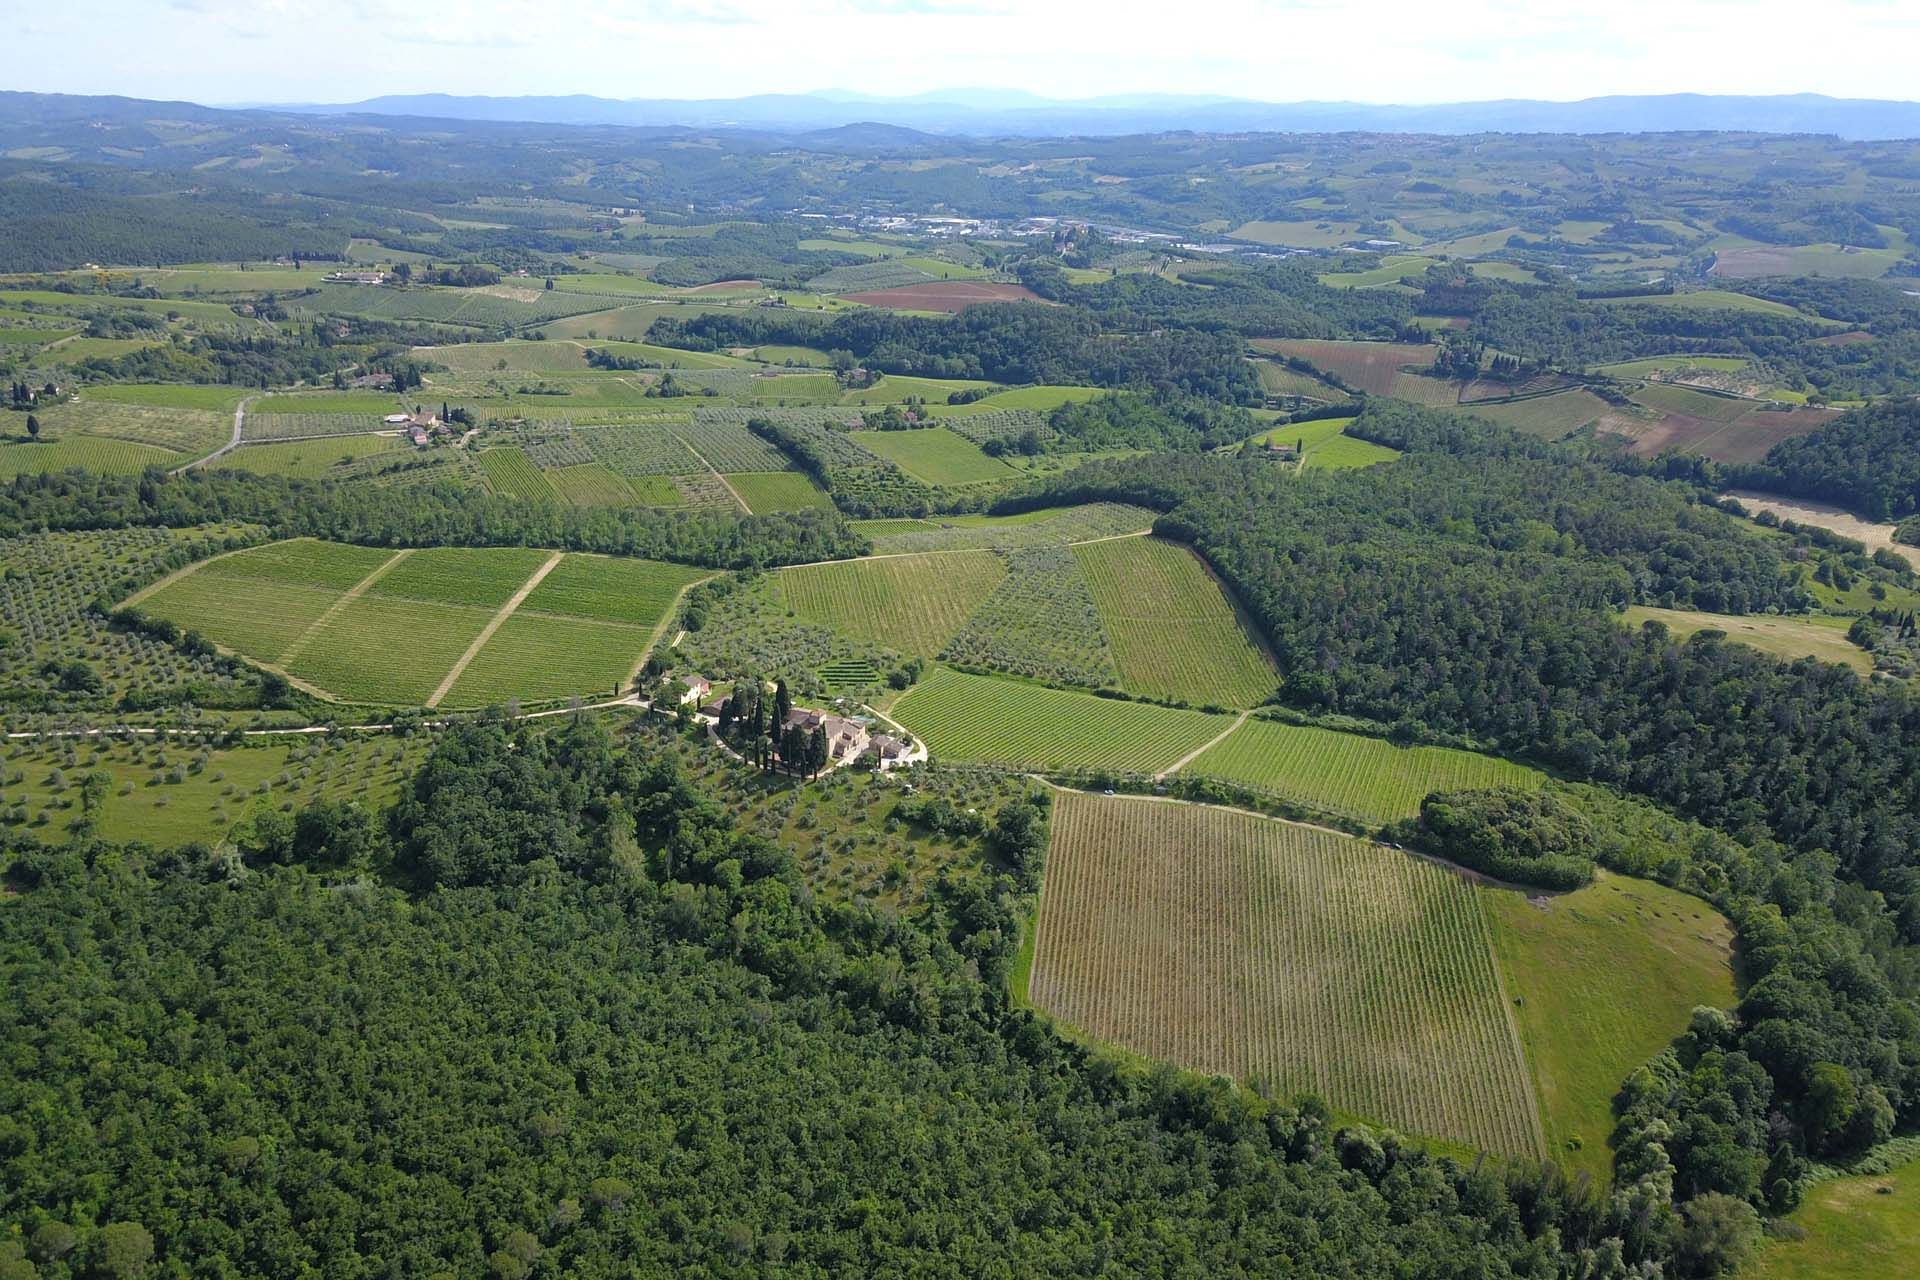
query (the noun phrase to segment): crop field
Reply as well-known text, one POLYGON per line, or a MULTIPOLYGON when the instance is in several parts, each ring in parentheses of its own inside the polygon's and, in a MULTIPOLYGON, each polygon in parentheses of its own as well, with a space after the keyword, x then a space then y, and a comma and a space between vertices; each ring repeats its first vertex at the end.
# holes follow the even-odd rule
POLYGON ((516 612, 493 634, 452 686, 441 705, 453 707, 473 707, 504 703, 508 700, 539 701, 578 696, 603 698, 616 695, 635 670, 650 638, 651 628, 516 612))
POLYGON ((790 471, 771 472, 731 473, 724 477, 753 513, 799 510, 809 508, 832 509, 832 500, 806 474, 790 471))
POLYGON ((974 281, 946 281, 846 294, 847 300, 858 304, 901 310, 956 313, 969 307, 989 303, 1020 302, 1041 302, 1039 298, 1023 285, 974 281))
POLYGON ((1676 639, 1682 639, 1704 629, 1722 630, 1727 638, 1788 661, 1806 657, 1843 664, 1865 676, 1873 671, 1872 654, 1847 640, 1848 619, 1836 618, 1826 620, 1776 615, 1727 615, 1632 605, 1621 616, 1622 622, 1637 631, 1644 622, 1654 619, 1665 624, 1676 639))
POLYGON ((447 322, 496 332, 606 308, 615 300, 599 296, 542 290, 536 280, 534 289, 504 285, 487 288, 452 288, 418 287, 399 289, 382 286, 323 284, 315 296, 299 298, 298 305, 310 313, 447 322))
POLYGON ((1282 1097, 1310 1091, 1344 1112, 1410 1132, 1522 1158, 1545 1155, 1526 1063, 1507 1012, 1480 899, 1471 884, 1446 869, 1372 843, 1240 812, 1146 799, 1065 793, 1056 802, 1028 994, 1033 1005, 1099 1040, 1200 1071, 1261 1080, 1282 1097))
POLYGON ((1121 685, 1111 647, 1079 562, 1067 546, 1042 546, 1009 551, 1007 575, 941 652, 942 662, 970 667, 983 667, 1040 680, 1097 688, 1121 685))
POLYGON ((1233 605, 1196 555, 1183 545, 1150 538, 1116 539, 1079 545, 1072 550, 1086 577, 1124 686, 1134 693, 1204 705, 1251 707, 1266 701, 1278 687, 1279 676, 1236 613, 1233 605))
POLYGON ((1230 232, 1231 237, 1256 243, 1307 249, 1331 249, 1360 238, 1359 224, 1351 221, 1330 221, 1322 219, 1297 221, 1259 220, 1247 222, 1230 232))
POLYGON ((369 593, 344 601, 328 615, 300 647, 289 668, 289 672, 345 700, 423 706, 455 663, 492 618, 492 609, 399 598, 369 593))
POLYGON ((1685 292, 1636 296, 1612 297, 1598 300, 1611 305, 1650 305, 1691 309, 1716 309, 1745 311, 1818 321, 1783 303, 1728 290, 1708 289, 1685 292))
POLYGON ((523 450, 512 447, 496 447, 481 451, 477 456, 490 488, 496 493, 534 503, 552 503, 557 497, 554 488, 541 470, 531 462, 523 450))
POLYGON ((724 313, 726 308, 716 304, 699 305, 672 301, 640 303, 563 318, 542 324, 541 331, 551 339, 578 339, 593 345, 606 339, 644 341, 653 321, 664 315, 686 320, 707 313, 724 313))
MULTIPOLYGON (((1815 432, 1836 417, 1836 410, 1778 407, 1749 403, 1748 410, 1729 421, 1671 412, 1651 424, 1614 414, 1603 420, 1600 427, 1630 436, 1630 452, 1646 457, 1669 451, 1698 454, 1719 462, 1758 462, 1777 442, 1815 432)), ((1663 391, 1686 390, 1682 388, 1663 387, 1663 391)))
POLYGON ((347 391, 300 394, 269 395, 257 398, 249 408, 249 415, 298 414, 376 416, 405 411, 401 397, 387 393, 347 391))
POLYGON ((1784 246, 1763 245, 1722 249, 1716 255, 1711 274, 1735 279, 1762 276, 1823 276, 1870 279, 1885 275, 1903 256, 1898 248, 1878 249, 1822 244, 1818 245, 1784 246))
POLYGON ((145 444, 91 435, 67 435, 35 444, 22 439, 0 440, 0 480, 16 476, 57 472, 76 467, 104 473, 136 474, 151 466, 171 468, 189 461, 193 456, 145 444))
POLYGON ((211 385, 148 384, 121 383, 88 387, 82 397, 84 403, 110 403, 205 411, 229 416, 247 393, 235 387, 211 385))
POLYGON ((1558 439, 1608 414, 1611 407, 1597 396, 1583 389, 1569 391, 1510 402, 1467 406, 1465 410, 1475 415, 1522 432, 1550 439, 1558 439))
POLYGON ((1317 378, 1271 360, 1260 359, 1252 361, 1263 390, 1270 395, 1302 396, 1319 400, 1332 401, 1345 400, 1345 392, 1317 378))
POLYGON ((1156 512, 1123 504, 1100 503, 1001 517, 937 517, 930 521, 913 521, 911 529, 869 531, 878 554, 985 548, 1008 550, 1028 546, 1059 545, 1146 531, 1154 523, 1156 512))
POLYGON ((1503 786, 1537 787, 1544 777, 1535 769, 1496 757, 1433 746, 1399 747, 1379 738, 1252 718, 1182 768, 1184 774, 1216 777, 1327 813, 1372 824, 1415 815, 1422 799, 1432 791, 1503 786))
POLYGON ((513 340, 503 342, 455 344, 431 347, 415 347, 412 352, 415 358, 445 365, 455 373, 586 371, 589 367, 585 358, 585 347, 573 341, 538 341, 513 340))
MULTIPOLYGON (((198 630, 215 642, 279 669, 324 694, 351 701, 421 706, 436 691, 492 619, 555 553, 529 548, 437 548, 399 552, 304 540, 267 545, 204 562, 136 599, 141 610, 198 630)), ((642 560, 572 554, 563 556, 479 650, 454 684, 449 705, 596 695, 625 680, 682 588, 706 572, 642 560)))
POLYGON ((362 435, 319 439, 290 443, 247 444, 220 459, 218 465, 256 473, 314 479, 339 473, 343 465, 371 455, 400 452, 408 448, 398 436, 362 435))
POLYGON ((1686 355, 1651 357, 1599 366, 1598 371, 1618 378, 1641 378, 1658 373, 1678 372, 1693 369, 1719 373, 1736 373, 1748 368, 1750 363, 1746 358, 1735 356, 1686 355))
POLYGON ((1168 767, 1230 726, 1230 717, 1059 690, 1014 680, 974 675, 938 668, 893 703, 890 714, 913 733, 925 739, 935 757, 1041 769, 1154 772, 1168 767))
POLYGON ((964 405, 951 407, 954 414, 967 416, 1005 410, 1021 410, 1045 413, 1066 404, 1089 401, 1109 393, 1098 387, 1062 385, 1035 385, 1004 390, 964 405))
POLYGON ((779 572, 779 590, 788 607, 803 620, 910 655, 933 658, 993 591, 1007 572, 1002 559, 988 552, 979 551, 846 561, 789 568, 779 572))
POLYGON ((636 496, 626 481, 601 464, 588 463, 547 470, 545 476, 553 490, 562 499, 578 506, 632 506, 636 496))
POLYGON ((651 629, 658 625, 682 590, 692 583, 710 576, 711 571, 644 559, 575 553, 566 555, 523 602, 520 612, 560 615, 651 629))
POLYGON ((1684 415, 1716 422, 1731 422, 1754 409, 1753 401, 1718 395, 1668 383, 1650 382, 1630 395, 1636 402, 1660 412, 1684 415))
POLYGON ((1323 273, 1317 277, 1319 283, 1327 287, 1348 288, 1367 288, 1396 283, 1404 279, 1420 276, 1437 263, 1435 259, 1408 255, 1388 255, 1382 259, 1379 265, 1363 271, 1323 273))
POLYGON ((828 352, 805 346, 770 344, 753 349, 753 358, 767 364, 806 366, 824 368, 830 366, 830 356, 828 352))
POLYGON ((407 551, 390 563, 383 573, 364 587, 368 594, 394 598, 471 606, 492 610, 504 604, 553 553, 532 548, 487 548, 439 547, 407 551))
POLYGON ((846 391, 837 398, 837 403, 852 406, 864 406, 903 403, 910 398, 918 397, 927 401, 936 408, 942 406, 950 395, 956 391, 987 389, 996 385, 985 381, 961 379, 943 379, 887 374, 867 387, 846 391))
MULTIPOLYGON (((243 422, 243 438, 248 442, 294 440, 323 436, 376 433, 388 429, 379 416, 368 414, 312 413, 284 413, 260 414, 249 410, 243 422)), ((394 411, 390 405, 387 412, 394 411)))
POLYGON ((893 463, 909 475, 933 487, 961 486, 1014 478, 1015 471, 1005 463, 984 453, 979 447, 958 434, 941 427, 891 431, 858 431, 850 433, 855 442, 875 455, 893 463))
POLYGON ((1404 368, 1424 369, 1432 365, 1437 349, 1431 345, 1340 340, 1297 339, 1255 339, 1252 344, 1257 350, 1306 360, 1316 368, 1340 378, 1345 384, 1373 394, 1393 394, 1394 376, 1404 368))
POLYGON ((838 693, 845 690, 869 687, 879 682, 880 674, 870 663, 855 659, 842 659, 824 663, 819 669, 818 673, 824 687, 831 693, 838 693))
POLYGON ((1731 963, 1732 928, 1708 903, 1657 883, 1602 873, 1594 884, 1571 893, 1531 897, 1518 891, 1487 887, 1480 890, 1531 1071, 1549 1145, 1556 1158, 1605 1182, 1612 1168, 1606 1141, 1615 1125, 1610 1102, 1622 1081, 1684 1031, 1695 1006, 1732 1007, 1736 1001, 1731 963))
POLYGON ((1303 469, 1345 469, 1362 468, 1392 461, 1402 455, 1397 450, 1355 438, 1340 435, 1330 438, 1308 452, 1302 463, 1303 469))

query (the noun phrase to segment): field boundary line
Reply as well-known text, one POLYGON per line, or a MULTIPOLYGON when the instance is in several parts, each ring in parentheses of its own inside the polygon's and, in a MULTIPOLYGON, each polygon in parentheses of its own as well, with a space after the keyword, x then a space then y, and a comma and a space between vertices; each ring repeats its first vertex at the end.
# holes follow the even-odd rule
POLYGON ((1534 1062, 1513 1011, 1513 998, 1507 987, 1499 951, 1493 939, 1491 922, 1483 900, 1476 894, 1472 899, 1479 918, 1482 942, 1489 960, 1511 1046, 1519 1062, 1521 1080, 1526 1097, 1530 1131, 1541 1159, 1551 1158, 1534 1077, 1534 1062))
POLYGON ((484 646, 541 582, 562 560, 564 552, 554 551, 529 577, 514 594, 493 616, 461 655, 424 704, 428 708, 435 708, 450 691, 460 676, 484 646))
POLYGON ((685 447, 716 478, 732 497, 744 514, 750 515, 754 514, 751 508, 726 477, 697 449, 670 425, 666 431, 685 447))
POLYGON ((1171 776, 1189 764, 1196 758, 1223 740, 1244 724, 1249 717, 1250 712, 1242 709, 1230 725, 1213 738, 1188 753, 1162 771, 1152 775, 1156 782, 1171 776))
POLYGON ((317 634, 340 613, 396 565, 412 553, 411 549, 403 549, 396 552, 343 594, 281 654, 275 660, 282 666, 288 666, 301 654, 317 634))
MULTIPOLYGON (((686 594, 695 587, 722 576, 717 572, 687 583, 677 592, 652 629, 645 646, 635 662, 627 680, 629 687, 634 683, 657 647, 667 627, 677 617, 679 608, 686 594)), ((668 648, 676 648, 687 633, 683 628, 674 637, 668 648)))
POLYGON ((1092 545, 1100 543, 1152 536, 1153 530, 1150 526, 1146 529, 1078 541, 1069 542, 1065 544, 1070 547, 1092 545))

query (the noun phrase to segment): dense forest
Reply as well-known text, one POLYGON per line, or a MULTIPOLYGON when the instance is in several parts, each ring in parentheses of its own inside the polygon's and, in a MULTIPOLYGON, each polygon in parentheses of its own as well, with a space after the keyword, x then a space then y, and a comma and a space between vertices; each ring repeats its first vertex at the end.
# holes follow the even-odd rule
POLYGON ((1626 1262, 1668 1259, 1707 1275, 1750 1237, 1718 1200, 1648 1216, 1631 1196, 1604 1201, 1540 1166, 1466 1168, 1398 1141, 1339 1130, 1316 1102, 1287 1106, 1171 1071, 1120 1072, 1007 1005, 999 985, 1016 936, 1007 880, 944 887, 910 918, 808 900, 783 849, 744 834, 642 736, 620 743, 586 718, 551 733, 479 724, 451 732, 385 819, 347 805, 256 824, 235 850, 8 846, 9 924, 0 963, 14 996, 1 1010, 0 1271, 9 1276, 139 1275, 151 1258, 178 1274, 578 1275, 947 1272, 978 1274, 1214 1274, 1275 1268, 1329 1276, 1624 1276, 1626 1262))

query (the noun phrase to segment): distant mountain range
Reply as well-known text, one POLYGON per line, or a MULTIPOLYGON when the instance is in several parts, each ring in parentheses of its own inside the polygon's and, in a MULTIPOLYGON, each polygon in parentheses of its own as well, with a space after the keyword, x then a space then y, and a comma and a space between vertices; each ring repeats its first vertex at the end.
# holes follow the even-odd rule
POLYGON ((1598 97, 1571 102, 1514 99, 1430 105, 1379 105, 1345 102, 1270 103, 1222 97, 1167 95, 1126 95, 1078 100, 1050 99, 1019 91, 955 89, 887 99, 840 90, 699 100, 600 98, 586 95, 503 97, 432 94, 390 95, 347 104, 246 104, 305 114, 359 114, 578 125, 720 127, 802 132, 873 123, 943 135, 1001 136, 1108 135, 1169 131, 1238 132, 1576 133, 1707 131, 1829 134, 1852 140, 1920 138, 1920 103, 1817 95, 1723 96, 1688 94, 1598 97))

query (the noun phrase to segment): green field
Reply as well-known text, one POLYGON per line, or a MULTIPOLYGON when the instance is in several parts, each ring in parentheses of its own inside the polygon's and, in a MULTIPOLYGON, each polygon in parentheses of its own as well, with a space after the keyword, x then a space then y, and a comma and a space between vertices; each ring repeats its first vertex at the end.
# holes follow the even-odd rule
POLYGON ((910 655, 933 658, 1000 582, 1006 571, 1002 560, 988 551, 972 551, 834 562, 786 569, 779 574, 779 590, 788 608, 803 620, 910 655))
POLYGON ((218 465, 260 474, 283 475, 298 478, 322 478, 338 470, 342 465, 370 455, 400 452, 408 447, 404 441, 394 436, 362 435, 318 439, 298 442, 247 445, 220 458, 218 465))
POLYGON ((1462 410, 1516 430, 1550 439, 1559 439, 1610 412, 1608 403, 1582 387, 1573 390, 1508 402, 1462 406, 1462 410))
POLYGON ((55 439, 33 444, 21 439, 0 440, 0 479, 80 468, 98 472, 135 475, 149 467, 173 468, 190 461, 192 456, 147 444, 90 435, 65 435, 55 439))
POLYGON ((901 403, 914 396, 935 405, 945 404, 951 394, 957 391, 991 388, 996 384, 978 380, 929 378, 894 375, 888 375, 866 388, 847 392, 838 400, 842 405, 861 406, 901 403))
POLYGON ((1676 640, 1706 629, 1723 631, 1727 638, 1788 661, 1806 657, 1843 664, 1865 676, 1873 671, 1872 655, 1846 638, 1850 619, 1759 615, 1726 615, 1643 606, 1629 606, 1621 616, 1621 621, 1636 630, 1646 621, 1657 620, 1666 625, 1676 640))
POLYGON ((1492 935, 1530 1066, 1548 1142, 1555 1158, 1605 1183, 1611 1171, 1612 1098, 1623 1080, 1685 1030, 1695 1006, 1734 1007, 1735 995, 1731 964, 1732 928, 1725 919, 1705 902, 1656 883, 1602 873, 1593 885, 1571 893, 1535 898, 1514 890, 1487 888, 1481 891, 1492 926, 1492 935))
POLYGON ((1598 371, 1617 377, 1626 378, 1644 377, 1654 373, 1696 369, 1718 372, 1738 372, 1748 367, 1750 362, 1744 357, 1703 355, 1650 357, 1600 366, 1598 371))
POLYGON ((1278 686, 1279 676, 1221 588, 1195 553, 1179 544, 1150 537, 1111 539, 1073 548, 1108 636, 1124 688, 1142 695, 1200 705, 1251 707, 1267 701, 1278 686))
POLYGON ((236 387, 213 385, 154 384, 118 383, 87 388, 82 397, 83 401, 211 411, 230 414, 247 393, 236 387))
POLYGON ((636 498, 634 490, 625 480, 601 463, 587 463, 545 470, 545 477, 554 492, 565 501, 582 506, 632 506, 636 498))
POLYGON ((1071 792, 1057 797, 1026 996, 1035 1007, 1100 1040, 1203 1072, 1259 1081, 1279 1097, 1311 1092, 1345 1115, 1499 1154, 1533 1158, 1545 1153, 1523 1055, 1507 1014, 1479 894, 1462 876, 1370 842, 1227 809, 1071 792))
POLYGON ((1055 508, 1006 516, 940 516, 926 520, 887 522, 886 527, 863 525, 874 540, 877 554, 972 548, 1014 549, 1019 547, 1064 544, 1145 531, 1154 523, 1155 512, 1121 504, 1100 503, 1070 508, 1055 508))
POLYGON ((249 409, 249 414, 334 414, 368 416, 382 416, 402 411, 404 397, 379 392, 342 391, 298 394, 267 395, 255 400, 249 409))
MULTIPOLYGON (((422 706, 439 689, 484 630, 555 552, 524 548, 433 548, 400 552, 296 539, 205 561, 136 599, 142 611, 199 631, 212 641, 286 673, 324 696, 374 703, 422 706)), ((682 588, 704 571, 639 560, 570 553, 559 561, 473 657, 454 683, 447 705, 599 695, 627 677, 682 588)))
POLYGON ((1436 790, 1539 785, 1543 776, 1531 768, 1492 756, 1433 746, 1400 747, 1378 738, 1255 718, 1247 721, 1184 767, 1182 773, 1215 777, 1275 795, 1286 801, 1366 823, 1381 823, 1415 814, 1424 796, 1436 790))
POLYGON ((1805 315, 1794 308, 1768 299, 1726 290, 1708 289, 1665 294, 1606 298, 1600 300, 1609 304, 1653 305, 1699 309, 1729 309, 1805 319, 1817 324, 1823 322, 1805 315))
POLYGON ((970 669, 984 668, 1039 680, 1095 688, 1119 688, 1122 682, 1106 632, 1081 566, 1068 545, 1023 547, 1007 551, 1008 572, 991 596, 975 610, 940 654, 942 662, 970 669))
POLYGON ((889 431, 856 431, 848 433, 851 439, 870 452, 897 465, 909 475, 933 487, 957 486, 1011 479, 1017 473, 1005 463, 984 453, 979 447, 945 427, 889 431))
POLYGON ((1426 257, 1402 255, 1388 255, 1376 266, 1364 271, 1324 273, 1318 276, 1318 282, 1325 286, 1343 288, 1368 288, 1397 282, 1401 280, 1423 275, 1438 260, 1426 257))
POLYGON ((786 472, 731 473, 724 477, 753 513, 796 510, 809 508, 832 509, 831 498, 803 473, 786 472))
POLYGON ((522 604, 521 612, 544 613, 651 628, 661 621, 676 598, 689 585, 711 575, 710 571, 649 560, 576 553, 568 555, 548 574, 522 604))
POLYGON ((1304 469, 1357 469, 1392 461, 1401 456, 1398 450, 1342 435, 1331 438, 1309 451, 1302 464, 1304 469))
POLYGON ((1153 772, 1167 768, 1232 724, 1228 717, 1052 689, 1019 681, 966 674, 938 668, 894 702, 889 714, 916 735, 925 738, 934 757, 1045 769, 1103 769, 1127 772, 1153 772))
POLYGON ((1834 1178, 1815 1185, 1791 1220, 1807 1232, 1805 1240, 1772 1240, 1739 1274, 1759 1280, 1906 1280, 1913 1275, 1916 1256, 1920 1256, 1920 1160, 1886 1173, 1834 1178))
POLYGON ((1756 402, 1666 383, 1650 382, 1631 394, 1635 401, 1664 413, 1681 414, 1717 422, 1730 422, 1753 410, 1756 402))
MULTIPOLYGON (((964 405, 949 407, 943 411, 962 416, 996 411, 1019 410, 1046 412, 1065 404, 1089 401, 1109 393, 1101 388, 1080 386, 1052 385, 1037 385, 1001 391, 964 405)), ((933 406, 938 412, 941 406, 933 406)))
POLYGON ((511 447, 496 447, 481 451, 477 457, 489 485, 496 493, 534 503, 551 503, 558 497, 553 486, 539 468, 533 464, 522 449, 511 447))

